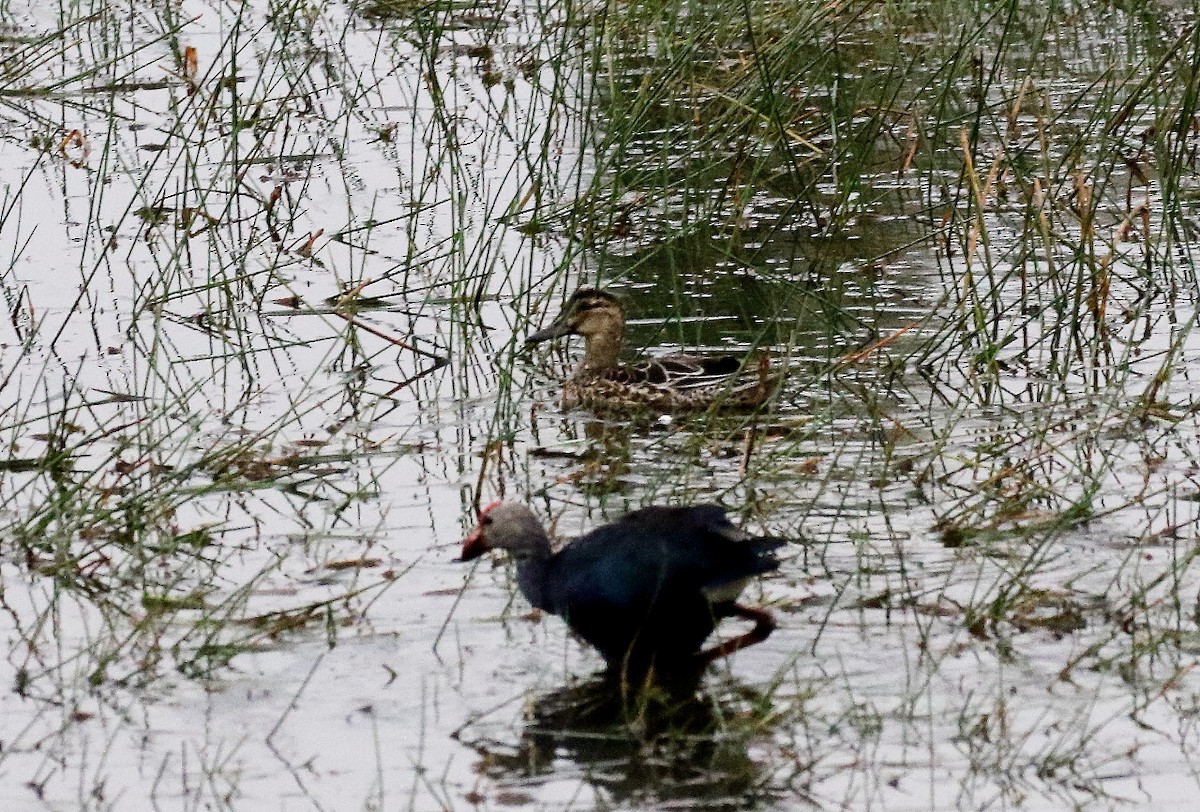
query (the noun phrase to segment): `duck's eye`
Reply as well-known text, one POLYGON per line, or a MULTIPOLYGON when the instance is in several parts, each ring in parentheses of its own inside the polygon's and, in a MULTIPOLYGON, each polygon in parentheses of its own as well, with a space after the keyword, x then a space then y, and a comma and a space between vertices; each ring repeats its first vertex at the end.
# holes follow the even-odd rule
POLYGON ((493 524, 493 519, 490 515, 486 515, 481 517, 480 524, 486 526, 493 524))

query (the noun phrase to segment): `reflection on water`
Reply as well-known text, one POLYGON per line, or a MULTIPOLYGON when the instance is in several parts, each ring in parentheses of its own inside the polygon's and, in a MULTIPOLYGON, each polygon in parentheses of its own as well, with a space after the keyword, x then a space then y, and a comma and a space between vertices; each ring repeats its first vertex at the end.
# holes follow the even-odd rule
POLYGON ((525 725, 515 745, 471 734, 471 726, 459 732, 458 738, 480 756, 475 769, 495 782, 497 796, 511 798, 522 789, 571 774, 604 795, 610 803, 653 802, 655 808, 747 808, 766 798, 764 767, 749 755, 751 734, 763 735, 762 715, 704 693, 672 696, 645 693, 631 700, 606 680, 597 678, 580 684, 564 686, 537 697, 527 709, 525 725))
MULTIPOLYGON (((1115 800, 1192 809, 1198 772, 1195 513, 1200 465, 1192 244, 1175 242, 1196 216, 1190 73, 1178 28, 1151 4, 1009 5, 968 44, 956 13, 897 14, 890 4, 811 4, 857 11, 812 41, 814 65, 780 80, 814 102, 783 127, 818 146, 841 181, 757 171, 759 128, 730 128, 703 72, 676 101, 655 97, 648 68, 691 52, 607 26, 642 10, 682 31, 743 16, 696 3, 678 20, 651 4, 605 4, 603 44, 573 3, 296 3, 168 3, 6 4, 4 122, 0 353, 0 514, 0 628, 4 633, 0 809, 209 807, 456 809, 473 793, 550 808, 763 806, 802 783, 829 809, 1079 807, 1115 800), (468 582, 450 558, 480 495, 535 500, 565 538, 647 504, 721 500, 745 522, 812 539, 762 589, 782 620, 772 639, 738 656, 737 675, 772 690, 769 701, 728 690, 680 703, 624 703, 593 682, 552 691, 521 714, 511 698, 596 664, 559 621, 531 624, 509 577, 480 568, 468 582), (623 293, 629 304, 631 353, 768 351, 795 370, 770 415, 589 420, 558 405, 577 344, 522 361, 521 340, 565 294, 585 282, 623 293), (1125 222, 1133 176, 1170 153, 1184 174, 1137 181, 1150 206, 1125 222), (969 130, 984 195, 966 187, 962 132, 969 130), (618 115, 629 119, 620 150, 600 141, 618 115), (1184 229, 1150 229, 1165 198, 1184 229), (695 148, 709 134, 738 136, 712 155, 695 148), (1085 354, 1095 382, 1074 390, 1085 354), (1108 202, 1085 219, 1084 191, 1108 202)), ((720 71, 746 71, 738 110, 760 110, 740 34, 720 71)))

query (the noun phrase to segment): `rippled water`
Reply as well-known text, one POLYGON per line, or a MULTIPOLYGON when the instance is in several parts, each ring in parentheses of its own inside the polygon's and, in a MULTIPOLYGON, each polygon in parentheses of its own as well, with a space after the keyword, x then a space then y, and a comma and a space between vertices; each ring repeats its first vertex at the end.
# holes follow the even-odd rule
MULTIPOLYGON (((1192 390, 1194 286, 1153 292, 1133 241, 1112 258, 1107 342, 1074 336, 1056 321, 1059 280, 1026 240, 1037 214, 1017 184, 983 214, 993 265, 1009 272, 966 291, 961 239, 949 253, 940 212, 962 200, 961 157, 946 149, 908 175, 878 168, 843 208, 844 185, 818 185, 816 197, 847 216, 834 223, 779 188, 705 212, 737 221, 737 242, 683 230, 692 190, 615 200, 606 241, 564 227, 598 172, 596 100, 642 82, 639 59, 583 63, 585 20, 574 6, 185 4, 7 9, 0 176, 4 185, 0 426, 9 452, 0 483, 7 529, 0 565, 0 625, 8 645, 0 671, 0 803, 5 809, 308 808, 966 808, 1190 808, 1196 787, 1200 582, 1195 575, 1197 432, 1192 390), (532 619, 505 566, 454 561, 477 501, 525 498, 567 539, 643 504, 719 499, 748 527, 792 538, 780 570, 749 595, 781 621, 771 639, 712 669, 703 698, 655 732, 586 716, 599 663, 555 618, 532 619), (769 348, 793 367, 783 394, 768 415, 608 422, 558 408, 558 382, 578 350, 523 353, 520 345, 576 285, 600 282, 627 297, 631 345, 651 351, 769 348), (957 342, 953 325, 980 312, 1006 341, 992 355, 957 342), (1152 409, 1130 410, 1170 357, 1178 359, 1152 409), (1043 310, 1014 306, 1030 287, 1045 291, 1043 310)), ((1010 64, 996 103, 1032 74, 1049 98, 1086 96, 1114 58, 1156 60, 1174 17, 1107 25, 1082 12, 1057 60, 1010 64)), ((667 119, 648 122, 628 161, 690 158, 667 119)), ((882 12, 843 42, 865 66, 881 49, 882 12)), ((1187 239, 1171 247, 1175 282, 1192 280, 1187 239)), ((1045 114, 1013 115, 1028 146, 1045 114)), ((1089 100, 1056 126, 1088 129, 1089 100)), ((1104 194, 1118 229, 1124 188, 1104 194)))

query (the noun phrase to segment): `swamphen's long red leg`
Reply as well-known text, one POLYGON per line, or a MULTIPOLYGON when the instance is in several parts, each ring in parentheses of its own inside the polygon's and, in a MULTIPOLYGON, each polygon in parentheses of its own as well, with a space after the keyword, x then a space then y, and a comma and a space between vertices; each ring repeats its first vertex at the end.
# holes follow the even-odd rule
POLYGON ((744 606, 734 603, 731 609, 731 614, 754 621, 756 626, 748 632, 697 654, 701 662, 706 665, 742 649, 763 641, 775 630, 776 624, 772 615, 766 610, 744 606))

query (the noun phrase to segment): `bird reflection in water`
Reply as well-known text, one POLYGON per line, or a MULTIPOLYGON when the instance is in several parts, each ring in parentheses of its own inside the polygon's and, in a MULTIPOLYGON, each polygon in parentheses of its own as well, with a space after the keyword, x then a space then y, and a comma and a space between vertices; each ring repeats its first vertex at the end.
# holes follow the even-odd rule
MULTIPOLYGON (((751 807, 768 798, 762 767, 747 753, 751 738, 764 734, 765 714, 755 714, 749 709, 765 705, 760 697, 749 697, 753 701, 720 703, 705 695, 645 691, 633 702, 607 679, 599 678, 561 688, 536 698, 527 709, 526 723, 516 744, 485 738, 468 740, 465 727, 455 736, 480 756, 476 771, 495 782, 491 794, 514 803, 536 788, 560 781, 580 781, 604 793, 608 803, 635 801, 657 808, 686 804, 687 808, 728 809, 751 807)), ((487 798, 481 786, 471 792, 479 803, 487 798)))

